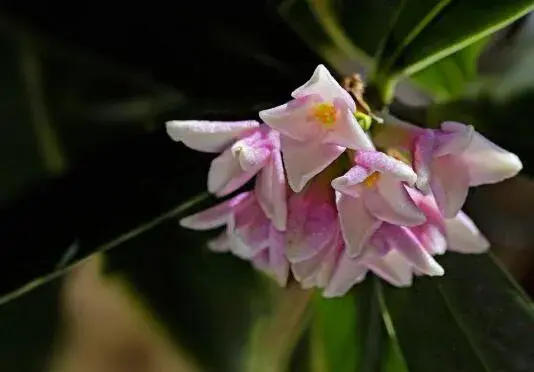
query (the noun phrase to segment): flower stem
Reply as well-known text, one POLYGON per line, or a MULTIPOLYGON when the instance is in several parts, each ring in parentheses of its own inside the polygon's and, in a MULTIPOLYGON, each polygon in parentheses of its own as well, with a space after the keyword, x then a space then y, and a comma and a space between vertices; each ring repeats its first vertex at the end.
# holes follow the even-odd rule
POLYGON ((286 289, 280 291, 273 310, 268 316, 259 320, 254 329, 251 338, 245 362, 245 366, 244 370, 248 372, 278 372, 285 371, 290 360, 290 357, 298 341, 307 321, 306 311, 313 291, 308 291, 302 290, 297 282, 291 282, 286 289))

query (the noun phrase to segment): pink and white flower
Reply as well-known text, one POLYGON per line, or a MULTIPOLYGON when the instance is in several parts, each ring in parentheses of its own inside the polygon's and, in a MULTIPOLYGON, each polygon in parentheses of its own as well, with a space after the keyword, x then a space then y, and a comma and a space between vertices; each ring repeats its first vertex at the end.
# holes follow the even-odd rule
POLYGON ((280 145, 279 134, 256 121, 245 121, 227 122, 186 120, 188 121, 170 121, 166 123, 167 131, 172 139, 198 151, 222 153, 212 161, 208 174, 208 191, 219 196, 228 195, 244 185, 260 172, 257 180, 258 190, 257 194, 259 202, 267 215, 279 230, 284 230, 287 221, 286 198, 286 184, 282 161, 279 149, 280 145))
POLYGON ((296 192, 300 192, 310 179, 322 171, 347 149, 373 149, 372 143, 358 123, 354 115, 356 104, 347 91, 340 86, 323 65, 318 65, 311 79, 292 93, 293 100, 283 105, 270 109, 261 111, 259 115, 267 125, 281 133, 281 144, 289 185, 296 192))
POLYGON ((411 140, 409 145, 412 149, 412 161, 414 170, 417 175, 416 187, 426 194, 432 191, 440 210, 446 218, 452 218, 460 211, 467 197, 469 187, 500 182, 517 174, 522 168, 522 163, 516 155, 501 148, 484 137, 471 126, 455 122, 443 122, 438 130, 420 128, 407 123, 394 120, 398 125, 409 133, 411 140))
POLYGON ((229 199, 222 203, 208 209, 184 218, 180 222, 181 226, 196 230, 209 230, 225 226, 227 230, 208 243, 208 247, 214 252, 224 252, 228 251, 243 259, 251 261, 255 267, 274 277, 281 285, 285 285, 288 277, 289 265, 285 255, 285 243, 284 232, 277 230, 266 215, 260 206, 256 194, 252 191, 241 193, 234 197, 229 199))
POLYGON ((381 152, 374 151, 357 151, 353 159, 355 165, 342 176, 332 180, 332 187, 338 191, 336 198, 339 217, 349 256, 354 257, 359 256, 371 237, 385 223, 402 226, 408 226, 419 225, 425 221, 425 216, 417 207, 406 190, 405 185, 412 186, 416 183, 416 175, 408 165, 381 152))
POLYGON ((212 251, 231 252, 272 276, 284 286, 290 274, 305 288, 321 288, 325 297, 342 296, 371 272, 397 287, 411 286, 414 275, 441 276, 445 271, 434 258, 448 251, 464 253, 483 253, 490 245, 469 217, 461 212, 469 187, 498 182, 517 174, 522 168, 521 161, 513 154, 492 143, 468 125, 445 121, 438 130, 420 128, 388 116, 386 123, 373 139, 384 152, 378 151, 355 118, 356 106, 350 95, 337 83, 324 66, 319 65, 310 80, 292 93, 293 101, 259 113, 266 125, 253 121, 222 122, 210 121, 169 121, 166 129, 171 138, 195 150, 220 154, 212 161, 208 176, 208 190, 219 197, 230 195, 256 176, 254 190, 243 192, 213 207, 182 219, 181 226, 197 230, 207 230, 225 226, 226 230, 207 244, 212 251))

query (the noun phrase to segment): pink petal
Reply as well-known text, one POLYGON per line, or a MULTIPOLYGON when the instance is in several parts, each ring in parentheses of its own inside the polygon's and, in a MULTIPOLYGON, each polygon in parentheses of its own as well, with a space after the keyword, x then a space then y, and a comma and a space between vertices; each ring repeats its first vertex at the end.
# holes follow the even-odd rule
POLYGON ((306 190, 304 193, 296 194, 291 197, 289 203, 288 226, 287 224, 286 239, 287 245, 286 250, 286 254, 290 262, 298 262, 309 259, 323 250, 330 244, 339 231, 336 214, 334 206, 326 202, 315 202, 306 197, 306 190))
POLYGON ((355 198, 336 192, 336 200, 341 229, 346 246, 348 256, 353 257, 360 255, 365 245, 382 223, 370 214, 365 207, 362 198, 355 198))
MULTIPOLYGON (((496 183, 512 177, 518 174, 522 168, 522 161, 514 154, 505 150, 493 143, 477 132, 476 131, 470 144, 464 152, 459 155, 467 168, 470 180, 469 185, 474 186, 496 183)), ((454 126, 451 123, 441 125, 449 128, 454 126)))
POLYGON ((457 215, 465 202, 468 194, 469 186, 469 176, 464 164, 457 156, 451 155, 447 155, 433 159, 432 170, 433 176, 431 182, 431 188, 438 206, 441 212, 445 218, 451 218, 457 215))
POLYGON ((282 161, 281 155, 279 151, 274 151, 268 163, 259 174, 256 181, 255 193, 259 203, 266 215, 277 229, 284 231, 286 229, 287 221, 286 188, 285 176, 282 161))
POLYGON ((262 271, 269 275, 270 274, 269 269, 269 256, 268 251, 269 250, 265 249, 261 251, 258 254, 251 258, 252 265, 258 270, 262 271))
POLYGON ((430 190, 430 184, 431 174, 430 167, 433 157, 436 141, 434 131, 430 130, 427 130, 417 137, 414 143, 413 154, 413 166, 417 176, 416 187, 425 194, 428 194, 430 190))
POLYGON ((209 152, 221 152, 227 147, 246 130, 259 127, 258 121, 243 121, 229 122, 207 121, 186 120, 184 121, 170 121, 166 123, 166 128, 167 132, 172 139, 179 142, 183 142, 187 146, 198 151, 209 152))
POLYGON ((180 225, 183 227, 196 230, 207 230, 219 227, 225 225, 229 220, 232 214, 239 205, 247 205, 253 201, 253 195, 249 192, 243 192, 215 206, 195 214, 185 217, 180 220, 180 225))
POLYGON ((284 233, 278 231, 271 226, 269 237, 269 246, 268 250, 269 254, 269 263, 270 271, 277 282, 281 286, 285 286, 287 282, 289 273, 289 263, 285 256, 285 238, 284 233))
POLYGON ((447 249, 447 241, 441 228, 428 223, 422 225, 410 228, 411 230, 420 242, 427 252, 433 255, 440 255, 445 253, 447 249))
POLYGON ((412 273, 412 265, 397 251, 393 250, 383 257, 367 263, 367 265, 371 271, 394 286, 401 287, 411 286, 413 274, 412 273))
POLYGON ((292 190, 296 192, 300 192, 309 180, 321 172, 338 157, 344 152, 344 148, 339 146, 317 142, 301 142, 293 140, 288 137, 282 136, 281 141, 284 162, 286 169, 288 182, 292 190))
POLYGON ((378 151, 365 151, 361 150, 357 152, 354 160, 358 164, 372 171, 376 171, 382 174, 394 177, 400 181, 406 182, 408 185, 412 186, 416 183, 417 176, 410 166, 399 160, 378 151))
POLYGON ((450 122, 446 122, 441 124, 442 130, 438 134, 436 138, 437 142, 435 151, 434 152, 434 156, 440 156, 452 154, 458 155, 467 149, 473 139, 475 132, 473 126, 450 122))
POLYGON ((354 116, 353 112, 344 107, 338 107, 339 111, 339 118, 333 126, 327 133, 324 139, 324 142, 338 145, 352 149, 375 150, 371 140, 361 127, 354 116))
POLYGON ((310 113, 314 106, 323 101, 320 97, 315 95, 311 95, 293 100, 288 103, 269 109, 261 111, 259 113, 260 118, 270 127, 284 135, 299 141, 308 141, 316 139, 323 136, 324 129, 321 125, 310 118, 310 113))
POLYGON ((368 270, 362 260, 351 258, 344 251, 341 255, 333 274, 322 295, 327 298, 339 297, 344 295, 356 284, 364 280, 368 270))
POLYGON ((481 253, 486 252, 489 248, 490 244, 486 238, 481 233, 471 219, 464 213, 460 211, 456 217, 445 221, 445 226, 449 250, 464 253, 481 253))
POLYGON ((253 203, 235 213, 228 223, 227 227, 227 231, 231 241, 232 252, 240 258, 249 259, 255 256, 262 250, 268 247, 270 234, 270 223, 257 203, 253 203))
POLYGON ((431 276, 440 276, 444 274, 444 270, 423 247, 413 233, 407 228, 388 224, 382 226, 381 231, 393 248, 397 251, 414 266, 424 273, 431 276))
MULTIPOLYGON (((238 158, 235 157, 236 153, 233 148, 229 148, 212 161, 208 174, 208 191, 217 195, 218 196, 223 196, 228 195, 242 186, 255 176, 255 174, 268 162, 268 156, 261 161, 255 164, 251 163, 249 169, 245 171, 241 166, 238 158)), ((244 149, 243 152, 248 151, 244 149)))
POLYGON ((422 211, 416 205, 408 193, 404 185, 396 179, 388 175, 382 175, 377 184, 377 194, 379 194, 385 205, 379 203, 380 198, 372 199, 367 204, 370 210, 378 217, 384 221, 400 225, 411 226, 418 225, 425 222, 426 218, 422 211))
POLYGON ((333 243, 331 243, 319 252, 310 258, 302 261, 296 262, 291 265, 291 270, 296 280, 300 282, 304 281, 316 275, 320 269, 325 259, 334 247, 332 247, 333 243))
POLYGON ((207 245, 210 250, 214 252, 226 252, 230 251, 231 247, 230 239, 229 238, 226 232, 223 232, 215 238, 209 241, 208 241, 207 245))
POLYGON ((364 185, 360 185, 372 172, 365 168, 359 165, 355 165, 350 169, 342 176, 339 177, 332 180, 331 185, 334 189, 346 195, 354 197, 358 197, 362 196, 365 189, 364 185))
POLYGON ((331 278, 336 267, 338 261, 340 257, 344 250, 343 242, 341 238, 342 237, 338 237, 339 243, 338 247, 330 251, 324 259, 319 271, 315 275, 315 285, 320 288, 325 288, 328 284, 331 278))
POLYGON ((242 170, 247 171, 256 171, 264 166, 267 162, 271 154, 271 150, 267 148, 261 147, 240 147, 236 142, 231 149, 235 158, 237 159, 242 170))
POLYGON ((304 97, 312 94, 319 95, 325 100, 333 102, 337 98, 342 99, 345 104, 352 112, 356 111, 356 106, 354 101, 348 92, 340 86, 338 82, 333 77, 324 65, 320 64, 315 70, 311 78, 300 87, 293 91, 291 95, 296 98, 304 97))

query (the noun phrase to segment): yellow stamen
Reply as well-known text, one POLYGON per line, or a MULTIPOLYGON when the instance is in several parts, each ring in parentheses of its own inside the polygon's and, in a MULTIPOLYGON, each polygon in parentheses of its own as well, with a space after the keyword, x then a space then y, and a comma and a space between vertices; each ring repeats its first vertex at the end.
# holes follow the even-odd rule
POLYGON ((380 173, 378 172, 374 172, 366 178, 363 182, 363 183, 366 187, 371 188, 375 187, 380 178, 380 173))
POLYGON ((327 127, 331 127, 336 121, 338 117, 338 111, 333 104, 329 103, 322 103, 315 105, 312 111, 312 115, 316 120, 322 124, 327 127))

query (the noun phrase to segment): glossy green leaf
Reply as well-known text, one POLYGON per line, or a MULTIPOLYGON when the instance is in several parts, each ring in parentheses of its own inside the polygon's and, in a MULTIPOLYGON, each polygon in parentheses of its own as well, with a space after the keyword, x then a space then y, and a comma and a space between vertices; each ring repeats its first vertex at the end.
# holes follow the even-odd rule
POLYGON ((534 361, 534 353, 531 346, 534 341, 531 330, 534 324, 534 316, 531 302, 493 260, 489 255, 470 256, 453 254, 447 254, 441 261, 447 273, 443 278, 421 278, 416 281, 414 286, 407 290, 384 286, 384 310, 390 319, 409 371, 471 371, 508 371, 512 372, 529 371, 534 361))
POLYGON ((381 316, 380 293, 380 284, 376 278, 370 277, 362 283, 353 288, 349 294, 341 298, 323 299, 318 292, 313 303, 313 311, 311 331, 311 346, 312 372, 356 371, 367 372, 381 371, 386 372, 406 372, 395 336, 387 331, 387 325, 381 316))
POLYGON ((359 360, 362 356, 358 337, 362 324, 358 322, 359 309, 352 295, 337 299, 323 299, 318 292, 313 304, 312 333, 311 332, 312 351, 311 355, 312 359, 313 370, 317 372, 326 371, 337 371, 341 372, 348 371, 354 371, 359 364, 359 360))
POLYGON ((477 82, 478 74, 477 64, 480 55, 489 40, 488 38, 484 38, 468 46, 449 56, 444 58, 420 71, 411 76, 411 80, 434 98, 435 102, 445 101, 464 96, 468 93, 470 84, 477 82))
POLYGON ((410 75, 451 54, 462 49, 505 26, 532 10, 534 3, 530 0, 519 0, 504 2, 498 0, 488 1, 471 0, 467 1, 454 0, 430 1, 412 1, 407 1, 388 38, 395 47, 390 47, 391 53, 384 52, 383 62, 377 66, 380 73, 398 72, 410 75), (420 22, 415 22, 411 15, 414 9, 420 9, 420 4, 432 4, 425 12, 420 22))

